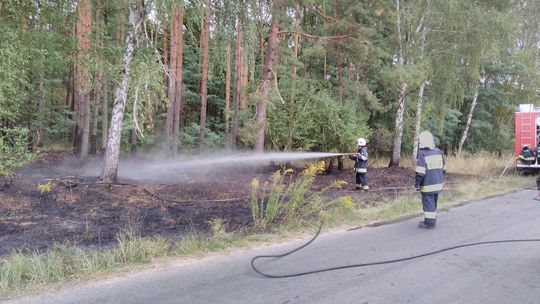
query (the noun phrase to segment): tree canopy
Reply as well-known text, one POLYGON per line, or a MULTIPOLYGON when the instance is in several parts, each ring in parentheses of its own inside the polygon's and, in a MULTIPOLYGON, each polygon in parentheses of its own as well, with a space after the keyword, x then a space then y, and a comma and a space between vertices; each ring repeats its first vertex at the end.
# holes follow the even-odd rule
POLYGON ((421 128, 431 130, 446 153, 489 151, 494 152, 510 151, 513 144, 513 112, 517 104, 538 102, 540 91, 540 2, 521 0, 439 0, 433 1, 371 0, 250 0, 246 1, 202 0, 66 0, 56 1, 6 0, 0 4, 0 150, 5 154, 23 137, 30 146, 57 145, 72 147, 82 161, 90 154, 111 149, 111 131, 118 130, 118 153, 163 152, 170 156, 202 150, 226 150, 351 151, 358 137, 368 138, 368 149, 393 156, 391 165, 399 165, 399 155, 414 153, 415 140, 421 128), (123 93, 125 97, 122 118, 115 120, 113 113, 123 93), (141 17, 141 28, 134 28, 133 13, 141 17), (131 41, 134 53, 128 55, 131 41))

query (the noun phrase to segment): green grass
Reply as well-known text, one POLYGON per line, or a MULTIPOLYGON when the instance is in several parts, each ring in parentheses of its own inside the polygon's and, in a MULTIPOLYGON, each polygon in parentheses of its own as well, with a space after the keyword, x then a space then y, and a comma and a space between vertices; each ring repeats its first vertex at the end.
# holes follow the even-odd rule
MULTIPOLYGON (((99 251, 84 251, 74 246, 67 244, 56 246, 45 254, 36 252, 28 253, 17 252, 6 258, 0 260, 0 297, 6 297, 69 281, 93 279, 128 270, 140 265, 147 265, 159 259, 165 261, 169 258, 188 257, 200 257, 212 252, 218 252, 286 239, 299 233, 311 233, 318 221, 319 215, 323 216, 326 230, 338 227, 364 226, 375 223, 382 223, 421 214, 420 194, 415 192, 407 192, 395 199, 373 203, 372 207, 361 208, 357 207, 352 197, 346 196, 327 202, 320 196, 311 197, 312 207, 303 211, 311 214, 301 214, 271 227, 267 234, 251 234, 244 231, 226 232, 224 220, 218 219, 210 220, 211 234, 200 234, 193 232, 176 241, 167 240, 159 237, 143 238, 131 232, 123 232, 117 236, 118 243, 115 248, 99 251)), ((468 201, 480 199, 484 197, 503 194, 525 187, 533 186, 535 177, 525 177, 510 174, 497 178, 505 164, 495 161, 484 159, 476 159, 477 165, 470 169, 466 180, 462 179, 457 183, 449 185, 439 198, 439 209, 445 209, 468 201)), ((454 171, 467 166, 467 162, 460 164, 461 160, 452 159, 450 163, 456 163, 448 169, 454 171)))
MULTIPOLYGON (((421 215, 422 209, 420 193, 414 192, 407 192, 402 195, 394 199, 378 203, 371 207, 365 208, 357 208, 348 213, 334 211, 326 213, 326 222, 328 226, 340 226, 344 224, 353 224, 357 226, 363 226, 375 223, 382 223, 396 220, 402 218, 406 218, 415 215, 421 215)), ((480 178, 472 178, 457 184, 451 186, 442 192, 439 198, 438 209, 442 210, 471 201, 477 200, 491 196, 500 195, 524 188, 533 186, 534 182, 533 178, 512 175, 499 178, 492 178, 488 177, 480 178)))

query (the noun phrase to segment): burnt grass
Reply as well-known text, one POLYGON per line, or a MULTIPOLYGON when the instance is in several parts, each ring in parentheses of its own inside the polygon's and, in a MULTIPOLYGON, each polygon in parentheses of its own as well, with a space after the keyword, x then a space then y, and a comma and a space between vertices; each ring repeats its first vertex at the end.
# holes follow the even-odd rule
MULTIPOLYGON (((249 170, 230 170, 223 173, 218 180, 197 179, 179 183, 143 183, 121 179, 118 184, 103 184, 95 177, 51 176, 54 169, 67 155, 50 153, 41 156, 35 163, 18 171, 18 176, 12 181, 0 180, 0 256, 16 251, 44 251, 56 244, 67 243, 86 249, 104 249, 115 245, 117 233, 124 231, 130 231, 144 237, 159 236, 172 240, 177 240, 187 233, 208 233, 211 228, 210 221, 216 218, 222 219, 228 231, 252 231, 252 220, 250 207, 251 181, 255 176, 263 181, 279 168, 274 166, 249 170), (51 182, 51 192, 39 192, 38 186, 51 182)), ((366 207, 394 196, 412 192, 401 188, 413 186, 414 171, 403 168, 371 168, 368 173, 371 192, 354 191, 354 173, 351 169, 340 171, 334 168, 330 173, 318 175, 312 186, 311 191, 321 190, 337 180, 343 180, 349 183, 340 189, 331 189, 324 194, 329 199, 349 194, 360 207, 366 207)), ((302 167, 296 167, 295 174, 301 173, 302 167)))

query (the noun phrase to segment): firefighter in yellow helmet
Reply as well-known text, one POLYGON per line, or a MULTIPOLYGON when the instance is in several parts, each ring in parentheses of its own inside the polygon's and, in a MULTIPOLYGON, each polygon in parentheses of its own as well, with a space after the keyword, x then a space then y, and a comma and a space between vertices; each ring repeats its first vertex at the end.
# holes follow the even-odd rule
POLYGON ((368 160, 368 154, 366 146, 366 139, 362 138, 357 138, 357 144, 358 148, 357 153, 350 154, 349 157, 350 159, 355 161, 354 169, 356 173, 356 185, 355 189, 358 190, 368 191, 369 190, 367 174, 368 160))
POLYGON ((417 160, 417 166, 415 170, 415 186, 416 190, 421 192, 422 198, 422 203, 424 214, 424 220, 419 223, 419 228, 424 228, 431 229, 435 227, 436 223, 437 208, 438 196, 443 187, 444 161, 443 153, 439 149, 435 147, 433 136, 429 131, 422 131, 419 136, 417 160))

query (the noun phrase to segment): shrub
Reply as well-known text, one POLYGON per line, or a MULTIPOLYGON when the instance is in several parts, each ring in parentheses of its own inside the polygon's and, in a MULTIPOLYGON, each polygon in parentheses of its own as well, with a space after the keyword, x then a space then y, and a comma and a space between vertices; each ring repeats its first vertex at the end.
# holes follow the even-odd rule
POLYGON ((17 128, 13 129, 2 129, 0 133, 4 135, 0 137, 0 177, 13 178, 15 170, 34 161, 37 155, 28 151, 27 142, 28 130, 25 128, 17 128))
POLYGON ((314 193, 309 193, 309 189, 313 182, 317 174, 324 172, 326 164, 322 161, 318 163, 309 165, 308 168, 301 172, 294 181, 292 177, 293 169, 288 169, 283 171, 278 171, 271 175, 270 180, 261 187, 258 179, 253 179, 251 185, 251 209, 255 228, 268 228, 269 225, 274 225, 281 221, 287 222, 296 221, 302 218, 311 216, 316 213, 320 212, 325 207, 320 195, 330 188, 339 187, 345 182, 340 181, 336 181, 326 188, 314 193))

